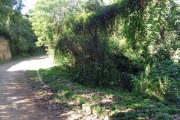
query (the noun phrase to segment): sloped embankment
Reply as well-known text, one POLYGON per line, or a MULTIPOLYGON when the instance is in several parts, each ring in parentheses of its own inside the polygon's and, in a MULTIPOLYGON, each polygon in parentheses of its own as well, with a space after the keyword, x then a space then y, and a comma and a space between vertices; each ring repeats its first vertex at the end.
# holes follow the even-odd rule
POLYGON ((136 96, 131 93, 126 92, 122 91, 117 91, 108 89, 96 88, 93 89, 86 86, 83 86, 76 83, 72 82, 68 76, 68 73, 60 68, 56 67, 46 69, 40 69, 40 73, 45 84, 48 84, 48 87, 42 87, 41 83, 37 77, 36 71, 30 71, 34 74, 29 81, 36 91, 36 95, 42 106, 47 108, 61 118, 66 116, 70 120, 74 120, 78 119, 83 120, 89 119, 96 120, 122 119, 120 120, 127 119, 145 119, 149 120, 162 119, 169 119, 176 120, 180 119, 180 109, 178 104, 164 103, 163 101, 159 101, 141 96, 136 96))

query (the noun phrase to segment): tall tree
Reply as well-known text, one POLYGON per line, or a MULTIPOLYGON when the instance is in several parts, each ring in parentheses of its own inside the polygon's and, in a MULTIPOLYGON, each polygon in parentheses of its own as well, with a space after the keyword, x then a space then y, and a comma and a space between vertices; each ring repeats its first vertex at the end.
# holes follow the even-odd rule
POLYGON ((4 0, 0 1, 0 18, 1 16, 0 23, 0 35, 6 36, 8 40, 9 39, 11 51, 12 51, 13 55, 16 54, 20 54, 26 52, 32 52, 36 50, 34 42, 36 41, 36 38, 32 30, 31 29, 31 24, 27 18, 21 14, 21 10, 23 7, 22 0, 4 0))

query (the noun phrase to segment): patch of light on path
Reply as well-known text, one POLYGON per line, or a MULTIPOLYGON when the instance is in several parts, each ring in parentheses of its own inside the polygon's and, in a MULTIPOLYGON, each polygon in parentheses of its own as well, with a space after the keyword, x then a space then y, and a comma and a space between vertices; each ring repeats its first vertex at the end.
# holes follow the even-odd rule
POLYGON ((32 59, 20 62, 10 67, 7 71, 20 71, 33 70, 37 70, 41 68, 45 68, 43 69, 49 68, 53 66, 54 66, 53 58, 49 58, 48 57, 44 58, 32 59))

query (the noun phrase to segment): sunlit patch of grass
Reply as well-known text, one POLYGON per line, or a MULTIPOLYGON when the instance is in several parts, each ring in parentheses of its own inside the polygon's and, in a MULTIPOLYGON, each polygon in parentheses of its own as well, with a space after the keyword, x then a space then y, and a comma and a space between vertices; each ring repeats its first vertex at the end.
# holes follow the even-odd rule
POLYGON ((94 111, 94 114, 100 115, 102 111, 102 108, 98 105, 94 106, 93 106, 92 110, 94 111))
POLYGON ((28 70, 26 71, 28 75, 28 83, 34 88, 39 86, 40 82, 39 83, 39 78, 37 76, 37 71, 33 70, 28 70))
POLYGON ((77 83, 71 81, 71 77, 70 75, 65 68, 57 67, 57 66, 52 68, 46 69, 41 69, 40 72, 42 76, 44 82, 50 86, 54 93, 53 98, 55 102, 62 103, 69 106, 76 105, 89 104, 94 112, 99 115, 102 115, 109 114, 113 120, 113 118, 124 120, 131 119, 169 119, 173 117, 173 115, 178 114, 180 113, 180 108, 176 105, 160 101, 156 99, 149 98, 145 96, 138 95, 134 95, 133 93, 124 92, 119 90, 113 91, 115 90, 109 89, 95 88, 93 89, 86 86, 83 86, 77 83))
POLYGON ((101 98, 101 96, 96 94, 93 94, 92 97, 93 100, 97 100, 101 98))

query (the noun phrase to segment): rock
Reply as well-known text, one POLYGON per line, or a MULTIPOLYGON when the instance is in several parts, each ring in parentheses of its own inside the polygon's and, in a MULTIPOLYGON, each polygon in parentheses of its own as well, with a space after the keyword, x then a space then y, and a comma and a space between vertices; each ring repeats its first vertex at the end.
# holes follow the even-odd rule
POLYGON ((82 110, 86 112, 87 114, 91 114, 92 113, 91 109, 91 105, 86 104, 82 104, 82 110))
POLYGON ((146 120, 149 120, 150 119, 147 115, 146 118, 146 120))
POLYGON ((110 117, 109 116, 105 116, 104 119, 105 120, 110 120, 110 117))
POLYGON ((60 113, 61 112, 55 111, 53 111, 54 114, 59 115, 60 113))
POLYGON ((174 115, 174 119, 176 120, 180 120, 180 116, 178 115, 174 115))
POLYGON ((54 107, 52 108, 56 108, 56 104, 51 105, 54 107))

